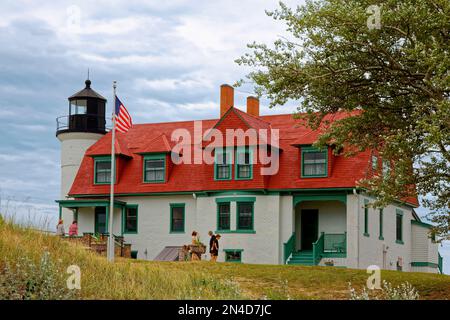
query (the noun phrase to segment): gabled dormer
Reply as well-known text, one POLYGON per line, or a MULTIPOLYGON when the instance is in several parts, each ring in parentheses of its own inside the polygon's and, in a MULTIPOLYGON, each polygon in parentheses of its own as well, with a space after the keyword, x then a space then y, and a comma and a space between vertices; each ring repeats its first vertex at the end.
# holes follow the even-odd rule
POLYGON ((173 164, 171 155, 173 144, 163 132, 155 138, 138 147, 138 152, 140 156, 142 171, 142 183, 166 183, 169 179, 173 164))
MULTIPOLYGON (((111 176, 111 133, 109 133, 103 137, 104 143, 97 143, 90 147, 86 152, 86 156, 90 157, 93 163, 92 182, 95 185, 101 185, 110 184, 111 176)), ((116 136, 115 145, 116 165, 114 177, 115 183, 117 183, 126 164, 126 162, 132 158, 132 154, 128 148, 125 139, 125 135, 121 133, 117 133, 116 136)))

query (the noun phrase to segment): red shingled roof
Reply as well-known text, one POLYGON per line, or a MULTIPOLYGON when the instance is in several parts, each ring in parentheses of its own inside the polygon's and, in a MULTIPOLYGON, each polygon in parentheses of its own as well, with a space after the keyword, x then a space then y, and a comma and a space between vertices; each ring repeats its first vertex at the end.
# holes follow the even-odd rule
MULTIPOLYGON (((346 188, 356 187, 359 180, 366 177, 367 171, 370 165, 370 151, 362 152, 353 157, 334 156, 329 149, 328 177, 322 178, 300 178, 300 148, 296 145, 313 144, 319 132, 310 130, 303 121, 288 114, 255 117, 235 108, 230 108, 222 119, 202 120, 202 134, 214 127, 221 130, 251 127, 257 129, 278 129, 280 136, 280 157, 278 174, 270 176, 260 176, 261 165, 257 162, 253 167, 253 180, 238 180, 214 181, 214 166, 205 164, 169 164, 166 183, 143 183, 142 174, 143 159, 142 153, 158 152, 163 153, 169 152, 174 145, 170 138, 174 130, 182 128, 194 135, 194 121, 188 121, 140 124, 135 125, 125 134, 117 134, 118 140, 116 144, 117 154, 127 156, 118 160, 117 183, 115 187, 116 194, 128 194, 178 192, 220 191, 233 190, 278 190, 301 189, 346 188)), ((88 149, 69 193, 70 196, 91 195, 109 195, 109 185, 93 185, 94 161, 92 156, 110 153, 111 134, 107 134, 96 143, 88 149)), ((184 141, 185 146, 194 149, 194 141, 184 141)), ((411 198, 407 202, 417 205, 417 199, 411 198)), ((337 114, 338 118, 349 115, 337 114)), ((170 163, 170 152, 167 159, 170 163)))

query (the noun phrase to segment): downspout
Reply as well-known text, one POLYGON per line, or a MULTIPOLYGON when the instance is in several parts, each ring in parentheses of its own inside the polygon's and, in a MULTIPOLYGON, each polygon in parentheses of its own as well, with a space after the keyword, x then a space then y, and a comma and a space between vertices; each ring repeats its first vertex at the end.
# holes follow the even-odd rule
POLYGON ((357 198, 357 234, 356 238, 357 248, 357 253, 356 260, 357 264, 356 268, 359 268, 359 260, 360 250, 359 245, 360 239, 359 235, 360 223, 360 216, 359 212, 360 206, 360 198, 358 195, 356 188, 353 189, 353 193, 357 198))

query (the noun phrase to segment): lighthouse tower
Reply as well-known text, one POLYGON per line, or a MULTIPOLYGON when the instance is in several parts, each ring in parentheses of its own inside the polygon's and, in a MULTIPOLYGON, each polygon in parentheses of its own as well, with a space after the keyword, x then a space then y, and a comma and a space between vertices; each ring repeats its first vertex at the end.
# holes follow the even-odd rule
MULTIPOLYGON (((69 106, 68 115, 62 116, 57 118, 57 126, 56 137, 61 141, 61 190, 60 199, 65 199, 71 187, 77 173, 86 150, 103 136, 106 132, 105 123, 106 99, 91 88, 91 80, 85 80, 85 88, 69 97, 69 106)), ((64 223, 70 223, 68 220, 64 223)), ((64 213, 63 216, 67 217, 64 213)))

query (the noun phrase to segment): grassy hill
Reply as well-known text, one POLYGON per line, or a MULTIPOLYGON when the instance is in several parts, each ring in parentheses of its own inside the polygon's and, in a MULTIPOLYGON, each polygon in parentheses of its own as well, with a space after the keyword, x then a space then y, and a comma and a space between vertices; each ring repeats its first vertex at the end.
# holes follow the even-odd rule
MULTIPOLYGON (((365 271, 330 267, 307 267, 239 264, 199 262, 151 262, 135 260, 119 259, 113 264, 108 263, 106 259, 88 251, 83 247, 62 240, 56 237, 44 234, 4 222, 0 220, 0 298, 11 297, 35 299, 49 298, 102 299, 285 299, 349 299, 348 283, 351 282, 354 288, 359 289, 363 287, 368 276, 365 271), (67 266, 75 264, 81 268, 81 290, 70 291, 66 290, 67 266)), ((382 279, 397 285, 407 281, 417 289, 421 299, 450 299, 450 276, 390 271, 382 271, 382 279)))

